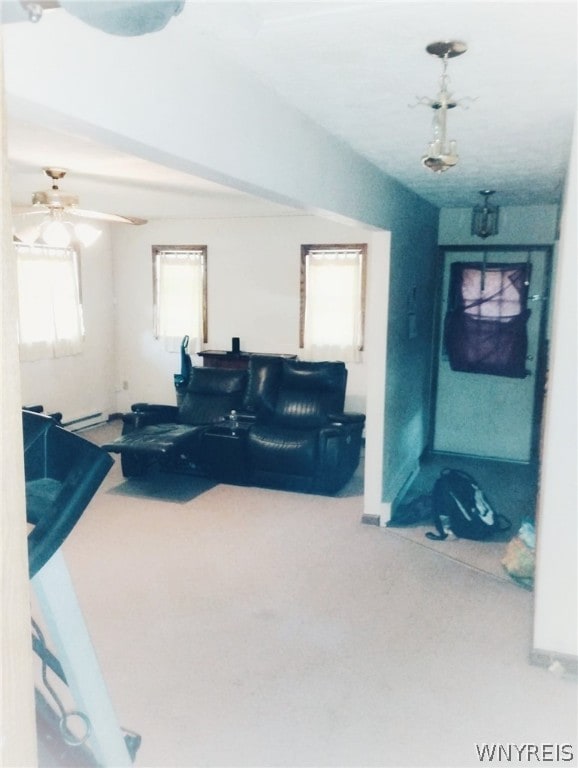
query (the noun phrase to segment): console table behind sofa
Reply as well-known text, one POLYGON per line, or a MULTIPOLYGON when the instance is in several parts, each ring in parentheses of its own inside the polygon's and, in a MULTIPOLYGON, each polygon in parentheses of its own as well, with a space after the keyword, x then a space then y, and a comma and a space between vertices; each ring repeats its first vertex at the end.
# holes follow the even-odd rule
POLYGON ((198 356, 202 358, 204 367, 223 368, 241 370, 247 370, 249 365, 249 361, 252 356, 256 356, 277 357, 287 359, 296 359, 296 355, 268 353, 233 352, 216 350, 206 350, 198 353, 198 356))

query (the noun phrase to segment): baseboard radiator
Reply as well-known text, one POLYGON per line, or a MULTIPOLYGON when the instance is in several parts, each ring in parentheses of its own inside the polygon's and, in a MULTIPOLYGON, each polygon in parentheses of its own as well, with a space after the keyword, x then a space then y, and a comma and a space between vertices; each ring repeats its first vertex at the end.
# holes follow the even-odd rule
POLYGON ((79 417, 66 422, 62 421, 62 426, 73 432, 78 432, 107 422, 107 416, 101 412, 95 413, 79 417))

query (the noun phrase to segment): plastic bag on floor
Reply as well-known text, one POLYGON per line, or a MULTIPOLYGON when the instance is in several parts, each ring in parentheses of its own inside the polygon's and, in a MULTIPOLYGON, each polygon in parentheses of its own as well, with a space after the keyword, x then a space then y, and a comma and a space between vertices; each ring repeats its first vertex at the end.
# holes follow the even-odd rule
POLYGON ((533 524, 525 520, 522 524, 518 533, 507 545, 505 555, 502 561, 504 568, 513 579, 522 586, 532 589, 534 582, 535 560, 535 530, 533 524))

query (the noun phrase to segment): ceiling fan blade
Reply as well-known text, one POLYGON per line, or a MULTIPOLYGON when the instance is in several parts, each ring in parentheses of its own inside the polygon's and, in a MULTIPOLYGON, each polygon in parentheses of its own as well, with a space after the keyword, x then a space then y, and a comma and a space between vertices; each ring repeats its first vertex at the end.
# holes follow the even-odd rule
POLYGON ((18 206, 16 205, 12 207, 12 211, 13 215, 18 216, 40 215, 39 214, 45 215, 48 213, 48 209, 46 207, 42 207, 18 206))
POLYGON ((106 221, 114 223, 123 223, 137 225, 147 224, 147 220, 143 218, 122 216, 117 214, 111 214, 82 209, 75 207, 66 210, 66 213, 84 218, 106 221))

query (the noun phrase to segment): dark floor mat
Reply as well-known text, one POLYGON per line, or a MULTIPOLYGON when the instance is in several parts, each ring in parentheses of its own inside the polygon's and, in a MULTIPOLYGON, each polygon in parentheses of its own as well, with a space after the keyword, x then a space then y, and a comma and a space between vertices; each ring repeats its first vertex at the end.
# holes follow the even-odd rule
POLYGON ((186 503, 213 488, 218 484, 214 481, 205 477, 172 474, 158 472, 142 478, 130 478, 109 490, 108 493, 119 495, 150 498, 175 503, 186 503))

